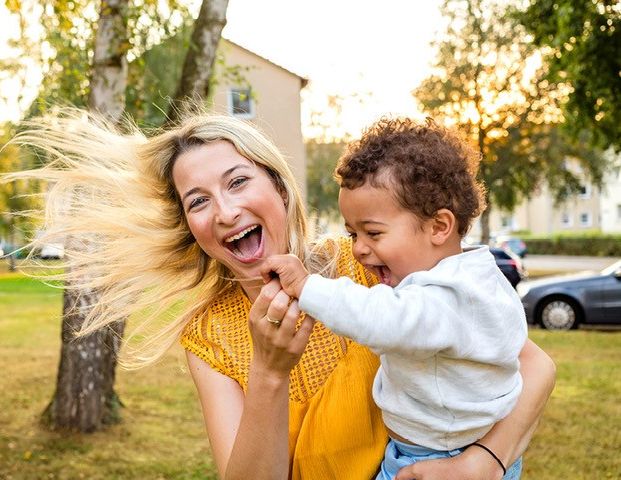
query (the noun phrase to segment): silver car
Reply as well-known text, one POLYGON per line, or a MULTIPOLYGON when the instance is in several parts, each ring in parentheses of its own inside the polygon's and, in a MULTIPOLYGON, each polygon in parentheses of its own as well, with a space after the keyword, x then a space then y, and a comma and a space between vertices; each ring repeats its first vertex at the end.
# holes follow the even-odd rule
POLYGON ((547 329, 566 330, 576 328, 581 324, 621 324, 621 261, 618 261, 597 274, 585 274, 544 279, 520 284, 518 288, 526 314, 529 323, 538 324, 547 329))

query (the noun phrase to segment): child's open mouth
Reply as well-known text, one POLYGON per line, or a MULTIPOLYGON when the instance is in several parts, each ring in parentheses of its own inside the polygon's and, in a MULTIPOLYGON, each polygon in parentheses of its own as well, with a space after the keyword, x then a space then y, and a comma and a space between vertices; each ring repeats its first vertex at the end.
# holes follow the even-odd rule
POLYGON ((253 225, 243 230, 236 234, 224 239, 224 246, 231 251, 240 261, 245 262, 253 261, 260 257, 262 246, 262 227, 259 225, 253 225))
POLYGON ((391 275, 390 270, 385 266, 375 266, 374 269, 380 281, 380 283, 391 286, 390 285, 390 279, 391 275))

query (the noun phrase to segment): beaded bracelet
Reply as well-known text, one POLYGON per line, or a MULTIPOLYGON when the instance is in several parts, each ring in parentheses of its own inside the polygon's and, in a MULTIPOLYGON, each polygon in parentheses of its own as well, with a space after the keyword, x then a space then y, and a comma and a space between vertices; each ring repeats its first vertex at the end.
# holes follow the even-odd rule
POLYGON ((493 451, 484 445, 476 442, 473 443, 468 446, 477 446, 487 451, 498 463, 502 469, 503 471, 503 477, 506 473, 506 469, 502 462, 493 451))

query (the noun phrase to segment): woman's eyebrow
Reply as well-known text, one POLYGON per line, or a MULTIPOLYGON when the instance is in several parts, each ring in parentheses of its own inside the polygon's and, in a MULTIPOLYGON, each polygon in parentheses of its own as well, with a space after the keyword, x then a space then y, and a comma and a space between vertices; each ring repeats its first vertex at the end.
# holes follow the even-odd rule
MULTIPOLYGON (((221 178, 225 178, 231 175, 235 170, 240 169, 249 169, 252 167, 249 165, 240 163, 228 169, 222 174, 221 178)), ((201 190, 201 187, 196 186, 192 188, 183 195, 181 199, 183 203, 187 197, 201 190)))

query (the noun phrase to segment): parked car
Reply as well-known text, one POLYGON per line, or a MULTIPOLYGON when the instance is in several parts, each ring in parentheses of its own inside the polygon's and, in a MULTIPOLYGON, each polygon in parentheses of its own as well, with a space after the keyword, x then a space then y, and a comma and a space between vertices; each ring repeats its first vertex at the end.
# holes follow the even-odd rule
POLYGON ((527 253, 527 247, 525 242, 521 238, 503 235, 496 237, 495 242, 495 246, 506 250, 510 250, 521 258, 525 257, 527 253))
POLYGON ((491 246, 490 251, 494 257, 499 268, 514 288, 527 276, 527 274, 520 257, 511 251, 502 248, 492 247, 491 246))
POLYGON ((596 274, 582 274, 565 277, 549 278, 522 284, 518 290, 521 295, 528 322, 540 325, 547 329, 566 330, 577 328, 581 324, 621 324, 621 260, 596 274))
POLYGON ((64 256, 64 246, 61 244, 49 243, 51 244, 46 244, 42 246, 39 252, 39 257, 42 259, 62 259, 64 256))

